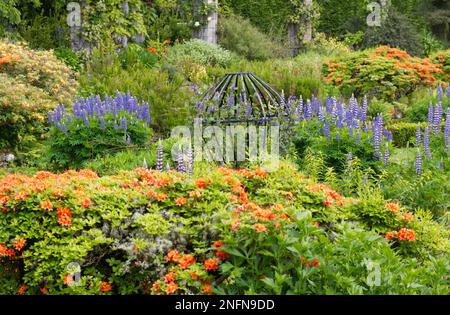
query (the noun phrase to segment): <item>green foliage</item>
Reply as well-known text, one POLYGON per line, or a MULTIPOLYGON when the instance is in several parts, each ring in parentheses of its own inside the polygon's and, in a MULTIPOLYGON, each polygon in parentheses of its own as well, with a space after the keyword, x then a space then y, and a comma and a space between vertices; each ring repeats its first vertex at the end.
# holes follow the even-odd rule
POLYGON ((111 114, 105 115, 105 129, 103 130, 99 118, 95 119, 89 119, 89 124, 87 127, 81 119, 70 124, 66 120, 67 132, 64 132, 55 127, 51 128, 48 142, 49 150, 47 156, 51 165, 57 170, 62 170, 71 168, 76 169, 82 168, 87 161, 96 157, 133 148, 137 149, 146 146, 150 139, 151 131, 143 121, 135 119, 136 123, 130 123, 131 116, 127 113, 120 111, 116 117, 111 114), (115 128, 114 125, 119 118, 122 119, 126 117, 128 124, 126 131, 119 127, 115 128), (130 144, 126 141, 130 139, 130 144))
POLYGON ((253 26, 248 20, 236 15, 231 15, 220 21, 219 32, 219 42, 221 46, 242 56, 250 60, 266 60, 273 57, 278 57, 282 55, 283 51, 281 45, 272 40, 266 35, 253 26))
MULTIPOLYGON (((156 154, 158 145, 158 141, 150 145, 146 148, 141 150, 131 149, 113 154, 109 153, 98 157, 86 163, 86 168, 91 169, 100 175, 112 175, 117 173, 122 170, 131 170, 143 166, 145 161, 148 167, 155 169, 156 165, 156 154)), ((161 141, 163 148, 163 155, 164 167, 169 164, 172 170, 176 168, 176 164, 172 157, 172 149, 179 139, 174 138, 170 138, 165 140, 161 141)))
POLYGON ((81 54, 80 53, 76 53, 72 50, 73 49, 60 47, 55 49, 54 53, 57 58, 62 61, 69 67, 74 71, 78 72, 82 69, 83 63, 83 58, 81 54))
POLYGON ((168 133, 174 126, 186 124, 188 118, 187 114, 189 109, 188 104, 193 95, 192 90, 185 83, 184 77, 169 67, 164 67, 149 68, 145 62, 132 63, 125 65, 114 50, 103 49, 94 51, 94 53, 80 77, 80 92, 82 96, 97 95, 112 95, 118 91, 128 91, 134 96, 150 104, 151 116, 151 128, 159 133, 168 133))
POLYGON ((422 39, 418 30, 412 22, 405 16, 392 7, 390 7, 387 17, 382 22, 380 27, 372 27, 367 29, 363 44, 363 48, 374 47, 381 45, 386 45, 408 51, 411 55, 420 56, 423 54, 424 48, 422 44, 422 39))
POLYGON ((87 6, 83 8, 83 37, 89 42, 96 46, 106 37, 114 39, 117 44, 122 44, 121 39, 124 37, 131 38, 138 35, 147 35, 143 19, 142 9, 143 3, 139 0, 126 0, 129 8, 128 12, 124 12, 122 6, 123 0, 107 0, 97 1, 87 0, 87 6))
POLYGON ((169 61, 175 64, 187 60, 191 61, 202 66, 216 66, 226 67, 230 65, 233 57, 231 53, 217 45, 211 44, 198 39, 193 39, 189 41, 182 44, 178 44, 172 47, 168 53, 167 57, 169 61))
POLYGON ((19 31, 23 39, 29 44, 31 48, 40 49, 55 49, 61 47, 69 47, 70 31, 66 21, 66 16, 64 15, 53 17, 41 15, 37 15, 31 20, 24 21, 19 27, 19 31))
MULTIPOLYGON (((415 139, 417 127, 418 124, 414 123, 399 122, 399 123, 390 124, 388 128, 392 132, 393 136, 393 144, 397 147, 406 147, 410 144, 415 142, 415 139)), ((424 125, 423 123, 420 129, 423 129, 424 125)))
POLYGON ((45 121, 47 112, 56 102, 68 104, 73 96, 78 85, 75 74, 54 56, 52 52, 32 50, 24 44, 16 44, 6 41, 0 41, 0 89, 0 108, 1 112, 0 119, 0 148, 4 148, 22 151, 26 151, 36 146, 38 140, 44 139, 47 128, 45 121))
POLYGON ((340 140, 336 141, 336 133, 339 132, 337 128, 332 128, 329 141, 322 133, 322 129, 323 124, 317 120, 314 120, 309 122, 301 121, 296 129, 293 140, 298 156, 307 169, 310 160, 304 158, 308 156, 308 152, 314 156, 319 154, 323 157, 326 167, 333 167, 338 173, 345 172, 349 152, 352 152, 352 155, 358 157, 365 167, 370 167, 376 170, 379 170, 379 161, 374 161, 373 157, 374 153, 373 144, 368 141, 371 139, 371 132, 365 133, 361 133, 361 144, 357 145, 353 135, 349 135, 345 128, 340 131, 340 140))

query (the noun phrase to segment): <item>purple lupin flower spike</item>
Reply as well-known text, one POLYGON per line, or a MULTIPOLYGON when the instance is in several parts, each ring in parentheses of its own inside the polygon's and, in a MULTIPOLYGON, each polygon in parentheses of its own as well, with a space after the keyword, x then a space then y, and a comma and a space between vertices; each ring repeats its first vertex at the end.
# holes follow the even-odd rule
POLYGON ((424 131, 423 148, 425 157, 427 160, 431 160, 432 159, 429 145, 430 141, 430 130, 428 126, 426 126, 424 131))
POLYGON ((447 84, 446 90, 446 94, 447 98, 450 98, 450 83, 448 86, 447 84))
POLYGON ((348 155, 348 159, 346 160, 351 161, 353 160, 353 155, 351 151, 349 151, 348 155))
POLYGON ((416 147, 420 146, 421 142, 421 135, 420 122, 417 126, 416 133, 416 147))
POLYGON ((420 151, 418 148, 418 151, 415 162, 416 175, 419 176, 421 176, 422 172, 422 160, 420 151))
POLYGON ((442 85, 440 84, 438 84, 437 91, 436 96, 437 94, 438 101, 442 102, 443 96, 443 92, 442 85))
POLYGON ((384 165, 387 165, 388 163, 388 162, 390 155, 388 146, 386 145, 384 153, 383 158, 384 165))
POLYGON ((330 138, 330 133, 331 129, 330 122, 328 119, 325 119, 325 121, 324 125, 322 129, 322 131, 325 137, 328 139, 330 138))
POLYGON ((177 160, 177 166, 176 170, 180 173, 186 173, 186 170, 184 160, 183 153, 181 149, 181 147, 178 153, 177 160))
POLYGON ((188 152, 187 161, 187 167, 189 176, 192 177, 193 173, 193 161, 194 163, 193 155, 193 151, 190 145, 188 152))
POLYGON ((358 147, 361 143, 361 135, 359 131, 357 131, 356 136, 356 144, 358 147))
POLYGON ((431 105, 431 101, 428 109, 427 120, 429 126, 432 126, 433 125, 434 115, 434 108, 432 104, 431 105))
POLYGON ((446 146, 447 150, 450 146, 450 138, 449 140, 450 134, 450 108, 447 108, 446 118, 445 122, 444 131, 444 142, 446 146))
POLYGON ((163 150, 162 146, 161 141, 160 141, 157 148, 156 165, 156 170, 160 171, 161 173, 164 169, 163 158, 163 150))
POLYGON ((101 128, 104 132, 105 128, 105 121, 104 116, 101 116, 100 124, 101 126, 101 128))

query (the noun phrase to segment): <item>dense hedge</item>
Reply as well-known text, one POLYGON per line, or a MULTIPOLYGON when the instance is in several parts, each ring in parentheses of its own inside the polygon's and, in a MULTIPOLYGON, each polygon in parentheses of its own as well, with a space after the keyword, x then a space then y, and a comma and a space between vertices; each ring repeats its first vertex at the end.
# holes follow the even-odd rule
POLYGON ((163 173, 139 168, 134 171, 101 178, 90 170, 70 171, 57 175, 42 171, 31 177, 17 174, 6 175, 0 181, 0 293, 39 294, 114 294, 230 293, 309 294, 332 293, 448 293, 448 263, 438 257, 449 253, 448 231, 434 223, 422 221, 393 203, 388 203, 375 196, 362 200, 344 197, 326 186, 307 179, 286 163, 275 172, 270 174, 261 169, 237 170, 222 167, 208 170, 209 176, 190 179, 176 172, 163 173), (386 272, 378 286, 372 286, 366 278, 370 272, 366 267, 367 259, 374 261, 386 272), (435 257, 432 261, 425 259, 419 267, 415 258, 419 250, 435 257), (81 279, 71 276, 81 271, 81 279), (424 222, 430 228, 424 231, 424 222))

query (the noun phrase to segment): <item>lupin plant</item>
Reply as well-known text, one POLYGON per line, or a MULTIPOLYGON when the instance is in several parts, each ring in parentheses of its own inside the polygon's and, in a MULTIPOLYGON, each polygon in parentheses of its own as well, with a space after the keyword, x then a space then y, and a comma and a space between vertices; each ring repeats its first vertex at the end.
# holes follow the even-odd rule
POLYGON ((117 92, 116 97, 105 96, 103 100, 98 96, 75 98, 72 108, 68 111, 64 105, 58 105, 55 110, 48 112, 48 119, 52 128, 49 139, 50 145, 50 158, 56 168, 81 167, 84 162, 99 155, 126 150, 132 146, 136 148, 145 147, 148 143, 152 131, 149 127, 150 123, 150 112, 149 105, 144 102, 139 103, 137 99, 128 93, 124 94, 117 92))
POLYGON ((156 170, 161 171, 161 172, 164 171, 163 152, 163 150, 162 146, 161 141, 159 141, 157 149, 156 162, 156 170))
POLYGON ((176 170, 180 173, 186 173, 186 169, 184 159, 183 153, 181 149, 181 147, 179 151, 178 150, 177 162, 177 166, 176 170))

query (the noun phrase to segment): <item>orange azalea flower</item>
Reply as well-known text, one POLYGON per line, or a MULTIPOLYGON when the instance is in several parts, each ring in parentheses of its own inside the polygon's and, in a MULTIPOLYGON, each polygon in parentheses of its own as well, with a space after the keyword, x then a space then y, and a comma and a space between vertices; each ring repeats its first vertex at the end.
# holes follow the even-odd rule
POLYGON ((193 272, 191 273, 190 274, 190 275, 193 280, 197 280, 199 278, 198 274, 197 274, 193 272))
POLYGON ((312 264, 314 265, 312 266, 318 266, 319 264, 319 260, 316 258, 314 259, 312 264))
POLYGON ((175 292, 178 288, 178 285, 172 282, 167 285, 165 290, 166 294, 171 294, 175 292))
POLYGON ((152 53, 155 54, 157 54, 157 50, 156 49, 152 47, 148 47, 147 50, 152 53))
POLYGON ((415 236, 415 232, 411 229, 406 228, 402 228, 398 231, 397 236, 398 240, 401 241, 405 241, 403 240, 409 241, 413 241, 416 239, 415 236))
POLYGON ((27 286, 29 285, 23 284, 19 287, 18 291, 18 295, 25 295, 25 294, 29 287, 27 286))
POLYGON ((268 174, 267 173, 264 169, 261 168, 257 168, 254 172, 254 176, 257 177, 264 177, 268 174))
POLYGON ((400 206, 396 203, 394 203, 390 202, 385 205, 385 208, 390 210, 394 213, 398 213, 399 209, 400 211, 400 206))
POLYGON ((176 203, 178 206, 182 206, 182 205, 186 204, 187 200, 187 199, 183 197, 180 197, 176 199, 176 203))
POLYGON ((42 209, 50 211, 53 210, 53 205, 51 201, 50 200, 46 200, 41 202, 40 206, 42 209))
POLYGON ((205 294, 211 295, 213 294, 212 290, 212 286, 210 284, 208 285, 204 285, 202 288, 202 292, 207 293, 205 294))
POLYGON ((254 225, 256 230, 258 233, 262 233, 267 231, 267 227, 263 224, 257 223, 254 225))
POLYGON ((11 249, 7 247, 1 243, 0 244, 0 256, 14 257, 15 256, 15 252, 14 249, 11 249))
POLYGON ((388 240, 390 240, 395 236, 395 232, 393 231, 389 231, 391 232, 386 233, 384 237, 385 238, 388 240))
POLYGON ((167 40, 165 41, 164 42, 165 45, 170 45, 171 43, 171 41, 169 40, 167 40))
POLYGON ((70 285, 75 282, 74 281, 74 280, 72 275, 68 274, 64 276, 64 280, 63 280, 65 285, 70 285))
POLYGON ((48 288, 44 287, 39 289, 41 294, 43 295, 47 295, 49 291, 48 288))
POLYGON ((410 213, 407 213, 403 214, 402 218, 403 220, 408 222, 414 220, 414 216, 410 213))
POLYGON ((167 273, 164 277, 165 284, 166 283, 173 283, 175 281, 176 273, 174 272, 169 272, 171 273, 167 273))
POLYGON ((82 202, 81 204, 83 208, 90 208, 91 206, 92 201, 89 198, 85 197, 82 202))
POLYGON ((247 195, 246 193, 242 191, 239 196, 240 201, 242 202, 246 202, 247 200, 247 195))
POLYGON ((150 192, 149 190, 146 194, 146 196, 151 197, 155 197, 157 196, 157 192, 156 192, 152 190, 150 192))
POLYGON ((64 196, 64 190, 60 189, 56 189, 58 190, 53 191, 53 195, 61 197, 64 196))
POLYGON ((23 248, 26 242, 26 240, 24 239, 16 239, 14 242, 14 246, 17 251, 21 251, 23 248))
POLYGON ((195 180, 195 183, 196 187, 202 189, 209 185, 211 182, 212 181, 208 178, 202 177, 203 178, 199 178, 195 180))
POLYGON ((213 245, 215 248, 219 248, 222 247, 223 243, 221 241, 217 241, 213 243, 213 245))
POLYGON ((226 252, 222 250, 218 250, 215 252, 215 256, 222 260, 226 260, 230 255, 226 252))
POLYGON ((206 259, 204 263, 205 269, 206 270, 210 270, 215 271, 213 270, 218 270, 219 262, 217 259, 213 258, 211 259, 206 259))
POLYGON ((156 281, 155 281, 152 286, 152 287, 154 291, 154 293, 157 293, 159 291, 160 287, 159 283, 156 281))
POLYGON ((67 207, 63 208, 58 208, 57 213, 58 219, 58 223, 63 226, 69 226, 72 224, 71 217, 71 213, 69 208, 67 207))
POLYGON ((103 281, 100 284, 100 291, 103 292, 108 292, 112 290, 112 285, 107 282, 103 281))
POLYGON ((238 218, 234 219, 231 223, 231 230, 234 231, 240 226, 240 220, 241 219, 238 218))
POLYGON ((195 262, 195 258, 191 255, 184 255, 183 257, 178 260, 179 265, 180 269, 186 269, 195 262))
POLYGON ((14 199, 17 201, 22 201, 26 200, 26 199, 28 196, 29 195, 28 192, 23 190, 24 191, 21 191, 14 193, 14 199))
POLYGON ((10 201, 12 199, 7 195, 3 195, 5 196, 0 196, 0 204, 4 204, 10 201))
POLYGON ((164 201, 167 197, 167 195, 163 193, 159 193, 158 195, 157 193, 156 200, 160 202, 164 201))
POLYGON ((174 262, 178 262, 179 256, 180 256, 178 251, 176 250, 172 250, 170 251, 169 251, 165 258, 167 262, 173 261, 174 262))

